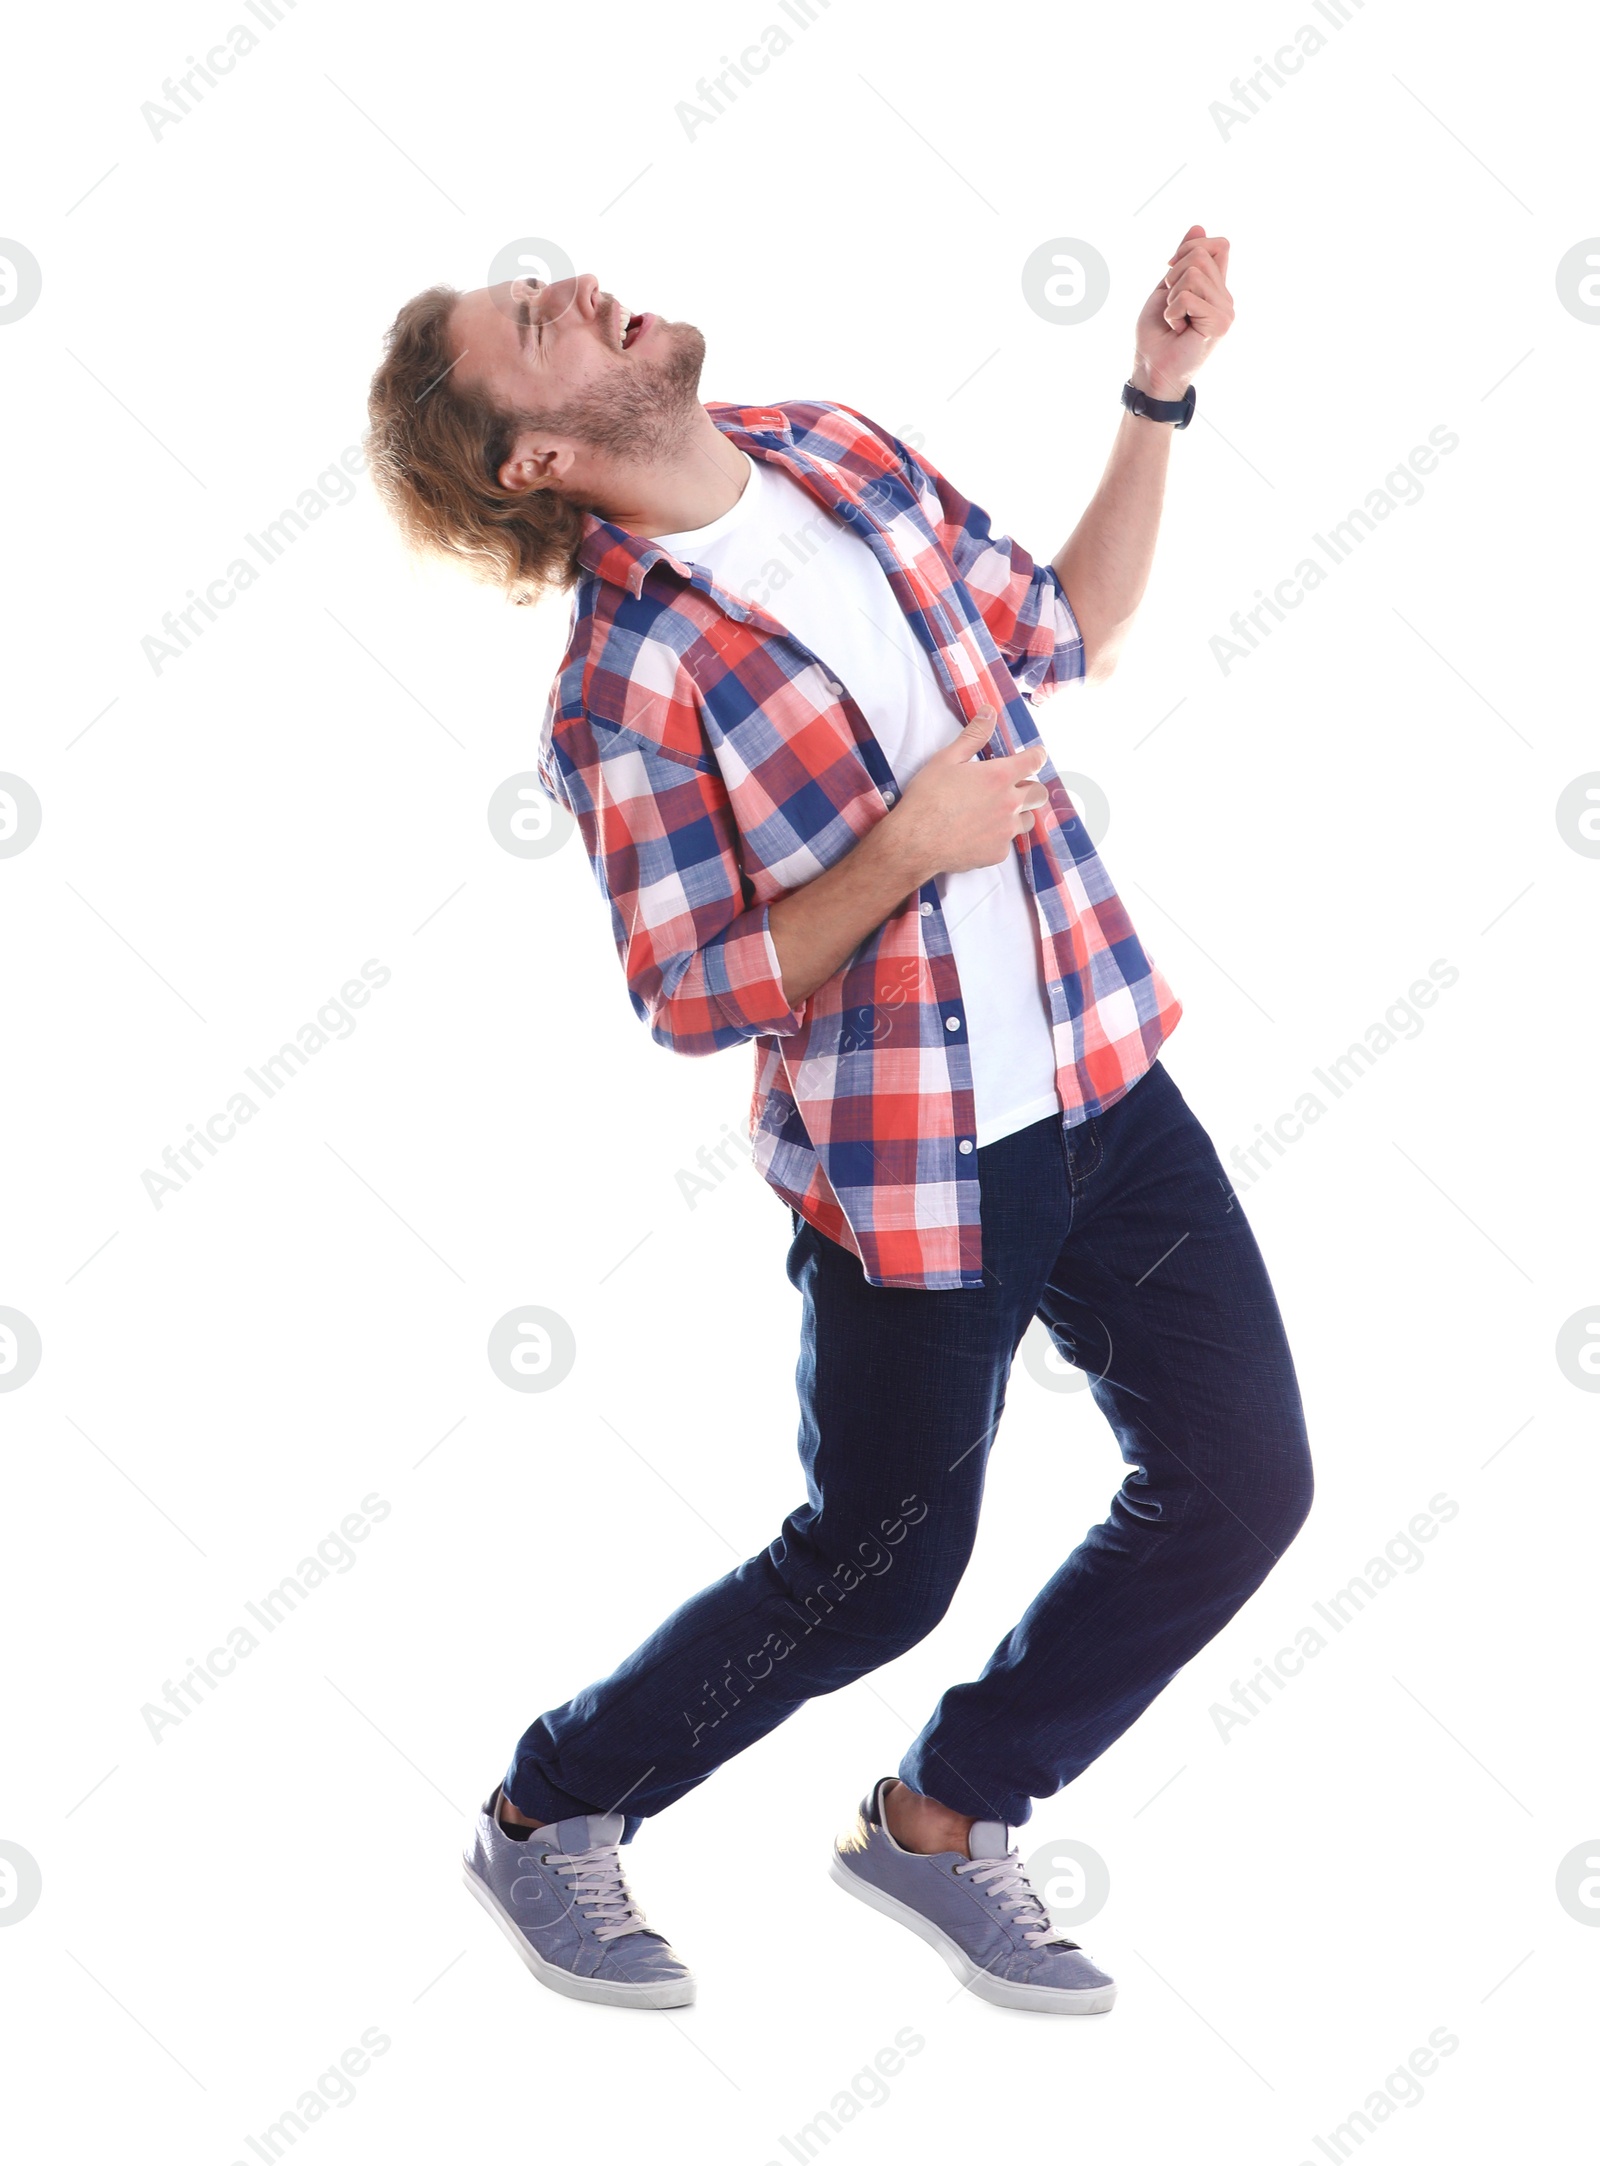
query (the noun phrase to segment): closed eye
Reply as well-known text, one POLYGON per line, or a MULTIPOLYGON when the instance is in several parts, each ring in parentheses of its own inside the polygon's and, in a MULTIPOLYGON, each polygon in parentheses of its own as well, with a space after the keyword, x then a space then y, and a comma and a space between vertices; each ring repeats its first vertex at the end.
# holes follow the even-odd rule
POLYGON ((515 313, 515 319, 518 329, 519 344, 525 344, 529 330, 534 333, 534 348, 536 355, 543 351, 544 327, 542 319, 533 319, 533 303, 526 295, 519 300, 515 313))

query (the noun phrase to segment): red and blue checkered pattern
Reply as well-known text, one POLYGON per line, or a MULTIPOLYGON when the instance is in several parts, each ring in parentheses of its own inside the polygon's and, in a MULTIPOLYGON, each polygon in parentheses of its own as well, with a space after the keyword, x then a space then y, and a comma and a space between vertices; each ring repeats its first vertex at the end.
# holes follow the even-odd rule
MULTIPOLYGON (((659 546, 588 514, 571 630, 540 738, 539 773, 545 788, 576 817, 610 915, 632 1005, 662 1046, 705 1055, 749 1039, 757 1048, 750 1120, 754 1162, 773 1188, 819 1230, 857 1255, 871 1284, 933 1290, 983 1284, 974 1105, 964 1003, 935 882, 913 895, 798 1009, 787 1004, 767 919, 771 902, 836 863, 894 803, 899 787, 868 721, 826 664, 772 617, 659 546)), ((777 464, 871 547, 952 705, 952 733, 986 703, 1001 715, 989 755, 1040 742, 1029 701, 1083 674, 1082 636, 1056 574, 1006 538, 928 462, 854 410, 818 401, 766 408, 709 405, 712 421, 751 457, 777 464)), ((1120 1098, 1154 1061, 1182 1008, 1142 946, 1049 758, 1037 774, 1050 797, 1017 845, 1038 909, 1041 961, 1058 1061, 1057 1090, 1068 1125, 1092 1117, 1120 1098)))

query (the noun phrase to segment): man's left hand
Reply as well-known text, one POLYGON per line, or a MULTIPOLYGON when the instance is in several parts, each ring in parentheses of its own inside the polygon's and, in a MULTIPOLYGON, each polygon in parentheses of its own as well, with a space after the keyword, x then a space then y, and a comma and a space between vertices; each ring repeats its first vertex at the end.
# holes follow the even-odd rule
POLYGON ((1162 279, 1144 305, 1136 329, 1136 361, 1130 380, 1153 398, 1171 400, 1182 398, 1200 365, 1234 320, 1234 304, 1226 282, 1230 243, 1223 237, 1208 237, 1198 224, 1184 235, 1162 279))

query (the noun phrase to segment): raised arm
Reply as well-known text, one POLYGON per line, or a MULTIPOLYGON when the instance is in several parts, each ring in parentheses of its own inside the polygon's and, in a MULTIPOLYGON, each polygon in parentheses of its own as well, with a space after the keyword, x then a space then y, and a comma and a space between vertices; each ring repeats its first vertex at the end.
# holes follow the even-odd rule
MULTIPOLYGON (((1097 491, 1052 565, 1068 597, 1083 638, 1085 677, 1102 681, 1114 668, 1147 585, 1159 527, 1173 428, 1124 411, 1097 491)), ((1234 310, 1226 282, 1229 242, 1191 226, 1138 318, 1132 384, 1159 400, 1180 400, 1207 354, 1232 323, 1234 310)))

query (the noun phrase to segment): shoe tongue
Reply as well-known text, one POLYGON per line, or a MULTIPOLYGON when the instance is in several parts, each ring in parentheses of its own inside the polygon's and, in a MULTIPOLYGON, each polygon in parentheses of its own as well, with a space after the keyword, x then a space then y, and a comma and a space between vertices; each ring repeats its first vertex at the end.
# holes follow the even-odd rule
POLYGON ((1005 1823, 976 1821, 970 1829, 968 1842, 969 1855, 972 1859, 1005 1857, 1009 1851, 1009 1830, 1005 1823))
POLYGON ((575 1855, 596 1848, 612 1846, 619 1842, 624 1828, 624 1817, 619 1814, 568 1817, 537 1831, 542 1845, 564 1854, 575 1855))

